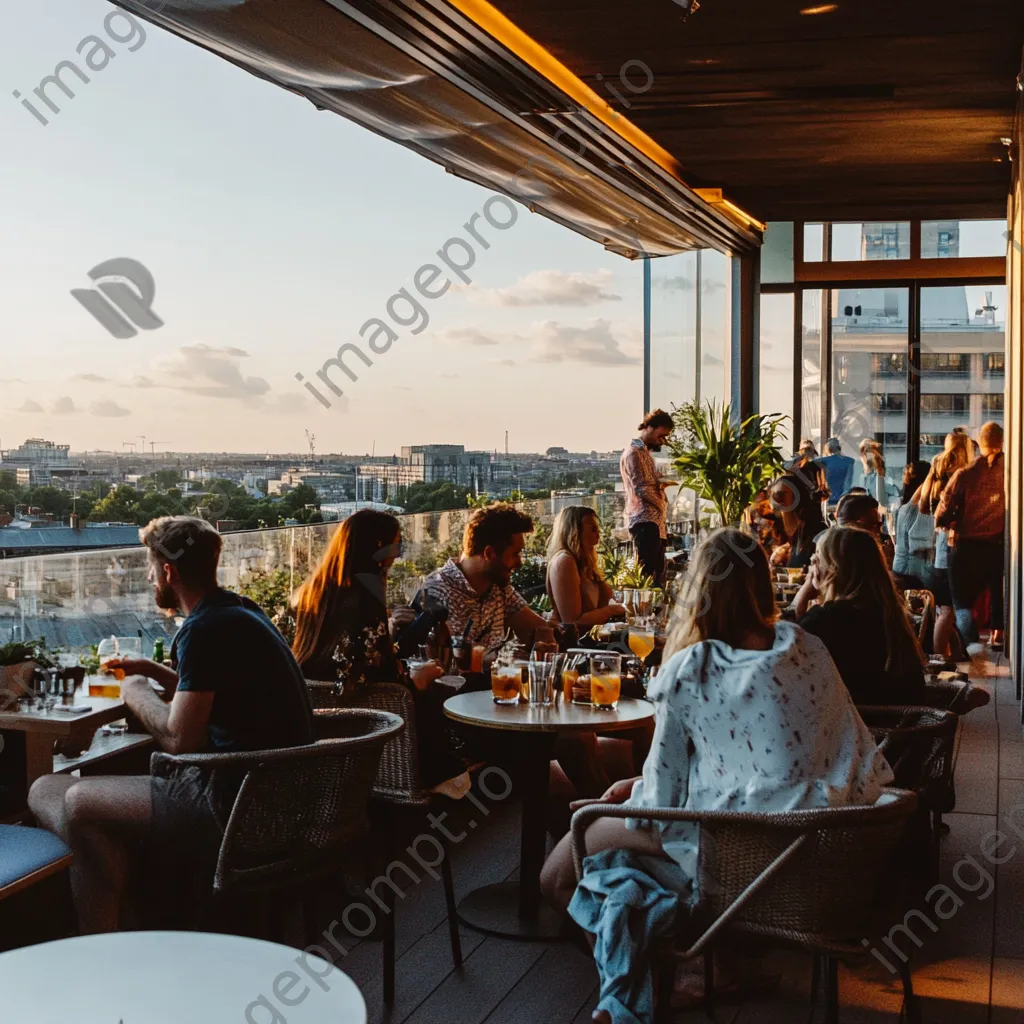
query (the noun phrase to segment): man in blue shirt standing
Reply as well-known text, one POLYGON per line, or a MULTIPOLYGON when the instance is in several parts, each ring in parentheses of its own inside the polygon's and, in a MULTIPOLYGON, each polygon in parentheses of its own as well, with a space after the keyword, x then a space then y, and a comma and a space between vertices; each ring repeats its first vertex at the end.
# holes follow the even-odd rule
POLYGON ((852 486, 855 459, 841 454, 841 443, 837 437, 828 438, 826 445, 829 454, 818 461, 825 467, 826 481, 831 494, 830 504, 838 503, 839 499, 849 491, 852 486))
MULTIPOLYGON (((139 534, 148 551, 150 581, 157 607, 187 615, 172 647, 172 668, 147 659, 123 659, 115 664, 127 674, 121 685, 122 699, 164 751, 174 754, 201 752, 238 752, 304 745, 313 742, 313 715, 303 675, 284 639, 256 604, 218 585, 217 570, 221 549, 221 535, 205 520, 183 516, 154 519, 139 534)), ((117 776, 80 779, 63 775, 43 776, 32 785, 28 803, 40 824, 64 838, 75 855, 70 877, 82 932, 116 931, 125 894, 132 845, 144 838, 199 862, 215 855, 241 779, 190 767, 170 778, 117 776)))

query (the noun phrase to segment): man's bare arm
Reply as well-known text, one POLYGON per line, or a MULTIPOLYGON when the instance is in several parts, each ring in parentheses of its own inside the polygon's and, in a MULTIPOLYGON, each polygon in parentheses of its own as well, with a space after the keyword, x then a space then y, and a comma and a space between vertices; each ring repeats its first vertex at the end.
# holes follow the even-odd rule
POLYGON ((122 696, 125 703, 163 750, 173 754, 197 752, 202 747, 214 698, 213 692, 176 691, 171 701, 167 704, 155 693, 146 677, 130 676, 122 682, 122 696))

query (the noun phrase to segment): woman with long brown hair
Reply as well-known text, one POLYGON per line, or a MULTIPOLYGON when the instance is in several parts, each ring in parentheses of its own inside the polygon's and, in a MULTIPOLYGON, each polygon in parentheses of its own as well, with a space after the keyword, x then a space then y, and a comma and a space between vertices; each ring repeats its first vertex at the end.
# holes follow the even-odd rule
POLYGON ((804 611, 803 604, 813 588, 821 602, 800 617, 800 626, 819 637, 826 646, 856 704, 918 704, 924 689, 924 656, 910 622, 907 608, 896 587, 875 536, 857 527, 833 527, 819 540, 807 587, 802 589, 796 608, 798 616, 804 611))
POLYGON ((613 590, 600 571, 597 550, 601 535, 597 512, 588 506, 574 505, 562 509, 555 518, 547 551, 546 589, 557 621, 588 626, 626 617, 626 608, 612 602, 613 590))
MULTIPOLYGON (((946 654, 948 649, 958 661, 966 659, 966 644, 957 631, 948 566, 948 532, 943 528, 936 528, 934 566, 930 587, 934 595, 937 609, 933 646, 935 653, 946 654)), ((971 464, 974 454, 971 439, 964 428, 957 428, 945 436, 944 451, 935 456, 918 498, 918 507, 922 513, 934 516, 943 491, 956 471, 971 464)))
MULTIPOLYGON (((308 680, 336 681, 342 686, 342 697, 352 697, 377 682, 401 682, 398 660, 390 633, 386 601, 387 572, 402 550, 400 523, 394 515, 365 508, 354 513, 338 526, 321 561, 293 598, 295 626, 293 652, 308 680)), ((445 785, 445 793, 460 795, 466 767, 450 746, 439 699, 430 688, 430 683, 444 672, 436 662, 429 662, 412 673, 409 680, 414 692, 421 772, 428 787, 459 779, 455 786, 445 785)))
MULTIPOLYGON (((893 776, 852 702, 823 643, 791 622, 778 620, 768 559, 756 540, 733 528, 715 530, 694 554, 676 605, 664 663, 647 692, 656 709, 654 740, 640 778, 614 784, 603 797, 606 802, 696 810, 789 810, 875 802, 893 776)), ((587 830, 586 845, 590 855, 621 849, 662 858, 697 898, 698 829, 691 823, 604 818, 587 830)), ((542 871, 542 888, 550 901, 564 909, 576 888, 570 836, 559 842, 542 871)), ((602 975, 600 1012, 616 1012, 606 994, 621 989, 612 964, 597 964, 602 975)), ((580 912, 579 901, 573 901, 573 915, 580 912)))

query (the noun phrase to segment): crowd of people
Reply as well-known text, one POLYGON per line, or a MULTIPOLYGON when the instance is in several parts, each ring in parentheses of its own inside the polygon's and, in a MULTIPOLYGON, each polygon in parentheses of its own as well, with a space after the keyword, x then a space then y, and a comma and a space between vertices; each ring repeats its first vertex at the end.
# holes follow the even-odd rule
MULTIPOLYGON (((809 444, 750 508, 741 529, 718 528, 692 554, 658 671, 647 692, 657 711, 641 776, 614 781, 602 764, 594 736, 573 739, 554 751, 578 795, 646 807, 777 810, 873 803, 894 777, 855 708, 861 704, 914 704, 922 695, 926 660, 901 589, 928 589, 938 605, 933 644, 939 653, 956 637, 969 642, 986 614, 997 646, 1002 629, 1002 429, 992 422, 981 428, 977 458, 964 431, 953 431, 935 461, 907 466, 892 539, 881 512, 890 499, 880 450, 862 445, 863 487, 853 487, 853 461, 833 438, 823 459, 809 444), (772 572, 776 567, 806 570, 790 608, 780 608, 772 572)), ((562 641, 573 631, 626 617, 599 565, 599 518, 588 506, 565 507, 554 521, 547 557, 548 617, 533 610, 511 583, 534 521, 515 506, 496 503, 468 515, 460 553, 427 578, 412 608, 387 608, 387 573, 402 551, 401 522, 389 513, 361 509, 339 525, 316 569, 294 595, 289 643, 258 606, 217 584, 221 537, 206 521, 185 517, 158 518, 142 531, 156 604, 184 615, 168 667, 145 659, 122 662, 124 702, 164 750, 231 752, 309 744, 315 732, 306 680, 335 680, 342 701, 357 698, 376 683, 401 681, 413 691, 425 783, 454 798, 465 793, 475 752, 464 750, 446 725, 437 680, 446 669, 437 658, 402 664, 399 638, 424 609, 440 608, 447 633, 483 650, 486 664, 513 635, 524 646, 562 641)), ((241 779, 191 769, 174 777, 40 778, 28 800, 39 823, 63 836, 74 850, 73 887, 83 931, 115 930, 125 919, 129 865, 137 839, 147 836, 196 859, 214 856, 241 779)), ((671 417, 655 409, 622 455, 627 521, 638 560, 660 581, 664 573, 665 487, 651 456, 672 432, 671 417)), ((695 828, 605 818, 592 826, 586 840, 596 871, 603 853, 652 855, 678 871, 680 890, 697 899, 695 828)), ((554 905, 573 912, 576 881, 568 838, 561 838, 543 869, 543 890, 554 905)), ((612 996, 597 1009, 596 1020, 611 1020, 616 1006, 612 996)))

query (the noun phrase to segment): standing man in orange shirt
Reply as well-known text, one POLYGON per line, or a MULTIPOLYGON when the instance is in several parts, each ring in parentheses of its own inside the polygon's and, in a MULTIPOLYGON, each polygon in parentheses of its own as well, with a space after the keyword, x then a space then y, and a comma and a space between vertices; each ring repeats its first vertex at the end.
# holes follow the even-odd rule
POLYGON ((658 475, 652 452, 659 452, 674 429, 672 417, 660 408, 647 413, 638 428, 641 434, 623 450, 620 460, 620 470, 626 498, 625 515, 628 528, 633 539, 636 558, 646 574, 654 578, 655 586, 662 586, 664 581, 667 502, 664 485, 658 475))
POLYGON ((998 422, 987 422, 981 428, 979 436, 980 454, 972 464, 956 471, 943 491, 935 516, 936 526, 949 529, 949 575, 958 629, 967 641, 975 634, 972 610, 975 602, 985 589, 989 589, 991 601, 991 645, 997 649, 1002 646, 1004 625, 1003 600, 1005 506, 1003 447, 1003 428, 998 422))

